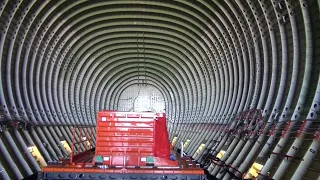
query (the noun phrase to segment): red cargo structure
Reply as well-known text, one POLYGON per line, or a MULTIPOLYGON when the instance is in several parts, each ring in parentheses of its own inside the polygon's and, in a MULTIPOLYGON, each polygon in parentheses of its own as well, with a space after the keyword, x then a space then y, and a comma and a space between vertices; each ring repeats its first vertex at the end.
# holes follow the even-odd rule
MULTIPOLYGON (((191 159, 183 159, 177 156, 177 161, 170 160, 170 144, 166 124, 166 118, 164 113, 140 112, 128 112, 106 111, 101 111, 97 113, 96 137, 95 142, 95 148, 75 155, 71 153, 71 157, 68 161, 64 160, 60 165, 50 165, 44 168, 39 179, 115 179, 119 178, 124 179, 183 179, 189 178, 203 180, 203 170, 197 166, 191 159), (93 158, 90 162, 87 157, 93 158), (84 159, 87 161, 74 161, 84 159)), ((80 144, 76 140, 80 138, 73 136, 73 145, 80 144)), ((74 135, 80 134, 75 129, 74 135)), ((90 139, 90 144, 94 144, 94 141, 90 139)))
POLYGON ((108 111, 102 111, 98 113, 97 123, 95 163, 99 163, 113 167, 130 167, 135 166, 139 167, 148 166, 154 166, 158 167, 163 166, 178 166, 177 162, 169 160, 170 152, 170 144, 168 140, 168 135, 166 127, 166 119, 165 114, 145 113, 112 112, 108 111))

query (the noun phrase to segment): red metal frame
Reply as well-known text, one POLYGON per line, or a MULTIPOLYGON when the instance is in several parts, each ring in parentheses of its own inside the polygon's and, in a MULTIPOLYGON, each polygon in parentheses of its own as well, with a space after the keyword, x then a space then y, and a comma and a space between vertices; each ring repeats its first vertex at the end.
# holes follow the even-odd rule
POLYGON ((299 130, 297 131, 298 133, 296 137, 299 138, 300 138, 301 135, 304 130, 304 128, 307 122, 307 120, 304 120, 301 125, 299 130))
POLYGON ((281 138, 282 136, 282 138, 285 137, 286 134, 289 129, 290 125, 291 125, 291 121, 288 121, 284 130, 283 131, 281 138))
POLYGON ((320 126, 317 131, 316 131, 314 135, 314 139, 318 141, 320 140, 320 126))
POLYGON ((96 152, 95 157, 102 159, 102 163, 111 167, 141 166, 145 166, 151 163, 158 167, 178 167, 178 162, 169 160, 170 152, 170 143, 168 139, 168 133, 166 127, 166 118, 164 113, 157 113, 143 112, 139 113, 131 112, 117 112, 103 111, 98 113, 97 122, 96 152), (148 163, 148 159, 152 159, 148 163))
POLYGON ((275 124, 273 125, 272 126, 272 127, 268 135, 268 136, 272 136, 274 133, 275 129, 277 125, 275 124))
POLYGON ((74 164, 77 163, 79 157, 81 157, 87 153, 93 147, 94 129, 93 127, 74 127, 72 132, 73 136, 72 137, 72 141, 70 157, 70 164, 74 164), (91 147, 89 147, 88 148, 87 143, 89 143, 91 147), (81 148, 81 147, 85 149, 83 151, 81 148), (85 138, 85 140, 82 139, 85 138))
POLYGON ((170 151, 170 145, 169 138, 164 135, 167 133, 165 118, 165 114, 160 113, 143 113, 125 112, 103 111, 98 113, 96 131, 95 152, 82 145, 88 141, 93 145, 93 135, 94 131, 84 127, 73 128, 72 149, 70 156, 70 164, 50 165, 41 169, 45 173, 93 173, 97 174, 104 173, 117 174, 115 173, 156 174, 178 174, 201 175, 205 174, 200 167, 179 166, 178 164, 187 164, 185 159, 177 157, 177 161, 172 161, 169 159, 170 151), (167 159, 165 154, 159 154, 159 152, 167 152, 161 148, 165 147, 168 143, 169 154, 167 159), (154 166, 149 167, 144 158, 149 158, 152 157, 152 162, 154 166), (86 157, 92 157, 90 161, 85 162, 86 157), (103 161, 102 166, 98 156, 102 157, 103 161), (156 136, 157 132, 164 133, 160 136, 156 136), (99 163, 95 163, 97 156, 99 163), (86 140, 82 140, 82 137, 86 137, 86 140), (80 151, 80 145, 84 147, 80 151), (162 138, 167 140, 161 142, 162 138), (156 141, 162 144, 154 143, 156 141))
POLYGON ((262 135, 264 132, 265 127, 266 129, 266 122, 264 122, 258 132, 258 135, 262 135))

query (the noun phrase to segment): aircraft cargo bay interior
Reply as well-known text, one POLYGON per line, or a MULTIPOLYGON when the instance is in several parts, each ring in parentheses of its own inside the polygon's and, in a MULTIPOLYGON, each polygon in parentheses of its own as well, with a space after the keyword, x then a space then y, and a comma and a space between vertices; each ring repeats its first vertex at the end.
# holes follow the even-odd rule
POLYGON ((159 180, 163 179, 182 180, 232 180, 247 179, 270 180, 320 180, 320 62, 320 0, 0 0, 0 180, 35 179, 39 180, 70 179, 159 180))

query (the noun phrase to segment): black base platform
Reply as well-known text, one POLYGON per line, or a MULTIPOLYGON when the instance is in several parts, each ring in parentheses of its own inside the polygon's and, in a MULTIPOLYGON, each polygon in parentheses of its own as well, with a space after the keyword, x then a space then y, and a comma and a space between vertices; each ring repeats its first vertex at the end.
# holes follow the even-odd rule
POLYGON ((47 173, 42 172, 38 174, 38 180, 72 180, 76 179, 87 180, 101 179, 110 180, 167 180, 165 179, 172 180, 202 180, 206 179, 204 175, 187 175, 165 174, 112 174, 90 173, 62 173, 58 172, 54 173, 55 172, 47 173))

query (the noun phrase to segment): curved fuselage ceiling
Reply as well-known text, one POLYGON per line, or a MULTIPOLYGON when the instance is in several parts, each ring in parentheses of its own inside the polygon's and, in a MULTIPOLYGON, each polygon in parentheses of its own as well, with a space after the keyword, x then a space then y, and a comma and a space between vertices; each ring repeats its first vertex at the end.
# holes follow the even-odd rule
MULTIPOLYGON (((262 176, 270 175, 276 178, 299 178, 304 175, 313 178, 319 175, 312 170, 320 162, 300 160, 305 156, 318 159, 319 141, 313 139, 313 135, 318 129, 317 121, 320 106, 319 63, 320 32, 319 13, 319 3, 315 0, 270 1, 239 0, 195 1, 182 0, 170 1, 136 0, 88 1, 84 0, 35 1, 3 0, 0 4, 0 118, 1 123, 0 156, 0 177, 4 179, 21 179, 41 169, 30 153, 24 154, 30 145, 36 145, 46 162, 64 156, 65 151, 56 146, 62 139, 70 143, 71 132, 70 125, 95 125, 97 110, 144 111, 165 112, 167 116, 170 140, 175 139, 175 148, 181 148, 181 142, 186 143, 184 151, 198 160, 212 149, 223 155, 220 159, 229 166, 246 172, 256 158, 261 157, 264 167, 261 171, 262 176), (7 123, 18 121, 36 126, 30 129, 7 131, 7 123), (267 159, 271 152, 282 157, 301 157, 293 163, 275 160, 275 156, 267 159), (244 138, 230 129, 240 128, 243 133, 245 128, 252 130, 254 138, 244 138), (311 127, 312 140, 307 141, 303 139, 306 135, 296 137, 299 128, 304 132, 311 127), (241 116, 243 120, 243 124, 233 122, 241 116), (291 164, 293 170, 284 175, 291 164), (240 115, 244 110, 248 116, 240 115), (308 118, 308 123, 300 123, 308 118)), ((227 179, 232 175, 225 172, 218 175, 220 168, 211 166, 209 169, 212 175, 227 179)))

